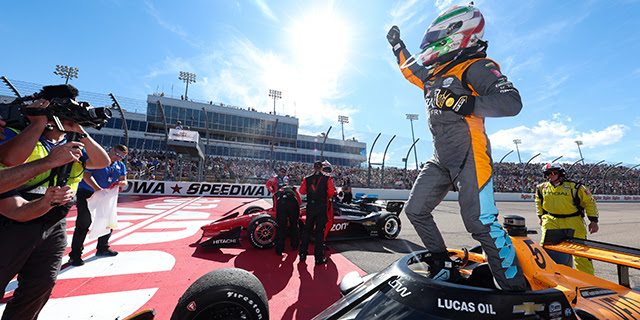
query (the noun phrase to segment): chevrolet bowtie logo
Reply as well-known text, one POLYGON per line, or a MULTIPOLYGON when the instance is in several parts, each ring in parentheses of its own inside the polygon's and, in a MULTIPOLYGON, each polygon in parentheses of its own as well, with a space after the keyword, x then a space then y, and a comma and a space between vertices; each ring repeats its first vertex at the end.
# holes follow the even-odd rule
POLYGON ((544 304, 536 304, 532 302, 525 302, 525 303, 521 305, 517 305, 513 307, 513 313, 524 313, 524 315, 532 315, 539 311, 544 311, 544 304))

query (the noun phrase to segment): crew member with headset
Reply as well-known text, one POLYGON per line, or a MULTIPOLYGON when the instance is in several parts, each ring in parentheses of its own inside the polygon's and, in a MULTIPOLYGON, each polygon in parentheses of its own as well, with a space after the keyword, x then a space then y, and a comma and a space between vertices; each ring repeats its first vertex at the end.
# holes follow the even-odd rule
MULTIPOLYGON (((535 198, 536 210, 542 230, 541 244, 544 243, 547 230, 568 228, 573 229, 575 238, 586 239, 587 231, 583 217, 585 213, 589 221, 588 229, 590 233, 595 233, 599 230, 598 221, 599 215, 595 201, 587 187, 574 181, 566 180, 566 172, 563 166, 557 163, 549 163, 543 166, 542 171, 547 181, 537 186, 535 198)), ((585 257, 573 256, 576 269, 594 275, 594 270, 592 260, 585 257)))
MULTIPOLYGON (((19 274, 18 286, 6 306, 2 319, 36 319, 49 298, 62 263, 62 258, 67 245, 66 216, 74 202, 51 202, 49 210, 43 216, 24 222, 18 221, 2 216, 2 243, 8 243, 10 238, 11 245, 0 245, 0 255, 4 261, 0 275, 0 287, 4 288, 15 275, 19 274)), ((79 141, 83 144, 84 150, 79 162, 72 163, 69 175, 67 165, 52 169, 32 179, 17 190, 23 198, 29 201, 46 196, 48 187, 58 185, 64 182, 75 191, 81 179, 84 168, 96 169, 106 167, 110 162, 105 150, 89 136, 79 124, 67 119, 58 122, 64 127, 59 127, 54 118, 44 114, 28 116, 30 123, 20 134, 15 130, 5 130, 6 138, 1 143, 0 156, 3 165, 14 166, 44 158, 57 146, 67 143, 67 133, 72 132, 80 135, 79 141)), ((77 89, 69 85, 44 87, 43 91, 50 94, 32 104, 30 108, 47 108, 51 99, 63 96, 73 99, 77 96, 77 89)))
POLYGON ((314 173, 304 178, 300 188, 300 194, 307 195, 306 220, 304 227, 299 254, 300 258, 300 262, 305 262, 308 251, 309 238, 312 232, 314 232, 314 247, 315 265, 325 264, 328 260, 324 253, 324 231, 327 221, 327 203, 335 194, 335 189, 332 177, 322 174, 322 162, 316 161, 314 164, 314 173))

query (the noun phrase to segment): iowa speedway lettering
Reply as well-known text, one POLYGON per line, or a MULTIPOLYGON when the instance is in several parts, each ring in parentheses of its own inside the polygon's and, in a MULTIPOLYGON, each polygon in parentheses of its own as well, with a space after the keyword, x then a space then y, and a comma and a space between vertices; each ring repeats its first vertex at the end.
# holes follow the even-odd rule
POLYGON ((260 197, 268 195, 265 185, 228 184, 220 183, 182 183, 158 181, 145 181, 131 180, 127 187, 123 189, 123 193, 146 195, 204 195, 227 196, 237 196, 260 197))

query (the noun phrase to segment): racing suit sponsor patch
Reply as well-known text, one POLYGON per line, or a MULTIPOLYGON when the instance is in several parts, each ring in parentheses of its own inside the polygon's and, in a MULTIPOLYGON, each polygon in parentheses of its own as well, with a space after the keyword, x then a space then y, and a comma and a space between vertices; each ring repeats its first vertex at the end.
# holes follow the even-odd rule
POLYGON ((454 79, 453 77, 449 77, 449 78, 444 79, 442 86, 443 87, 447 88, 448 87, 453 83, 454 79))

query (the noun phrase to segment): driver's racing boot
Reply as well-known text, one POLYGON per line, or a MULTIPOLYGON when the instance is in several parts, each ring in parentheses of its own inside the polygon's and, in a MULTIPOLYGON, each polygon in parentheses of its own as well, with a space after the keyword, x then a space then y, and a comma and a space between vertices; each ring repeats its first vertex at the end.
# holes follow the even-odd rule
POLYGON ((448 252, 444 252, 440 253, 432 253, 431 258, 433 258, 427 261, 429 267, 430 273, 429 277, 435 280, 438 280, 456 283, 463 279, 453 261, 451 260, 448 252))

